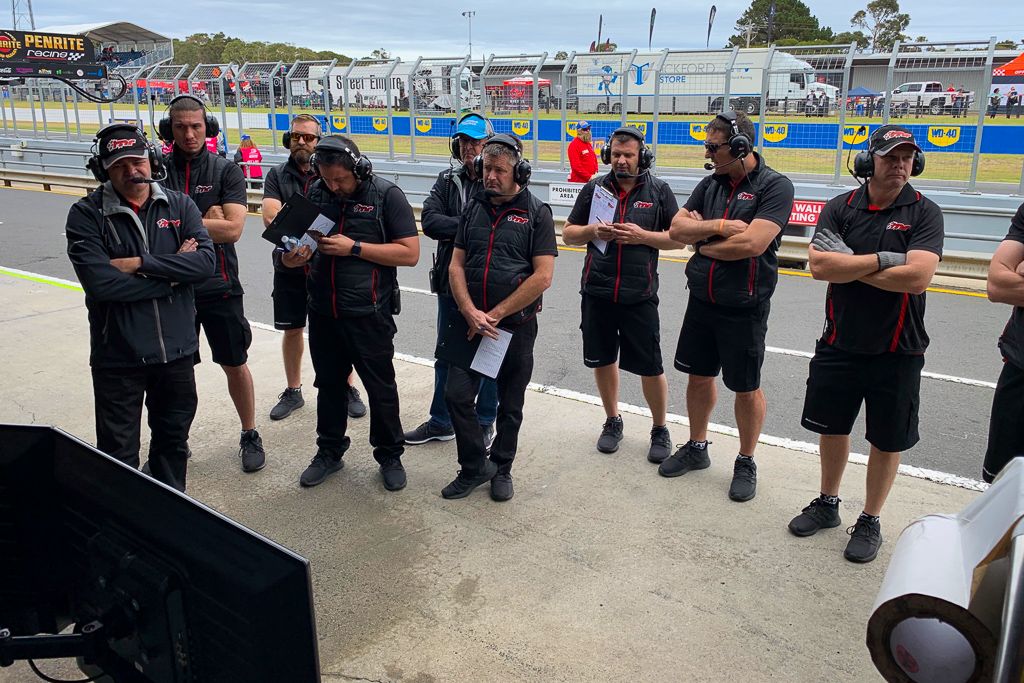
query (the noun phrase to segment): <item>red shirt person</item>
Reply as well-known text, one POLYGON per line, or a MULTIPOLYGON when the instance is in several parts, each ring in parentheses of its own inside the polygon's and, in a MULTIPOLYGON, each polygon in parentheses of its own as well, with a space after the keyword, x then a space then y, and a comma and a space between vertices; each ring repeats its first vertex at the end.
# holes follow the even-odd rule
POLYGON ((568 182, 587 183, 598 171, 598 162, 591 141, 591 135, 590 124, 585 121, 579 121, 577 128, 577 135, 568 147, 568 153, 571 171, 568 182))

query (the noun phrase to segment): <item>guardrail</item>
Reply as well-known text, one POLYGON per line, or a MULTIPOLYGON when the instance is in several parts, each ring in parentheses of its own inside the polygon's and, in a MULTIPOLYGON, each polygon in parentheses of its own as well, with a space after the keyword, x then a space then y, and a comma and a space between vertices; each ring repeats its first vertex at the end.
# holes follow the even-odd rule
MULTIPOLYGON (((0 184, 9 188, 16 184, 41 185, 45 191, 52 191, 54 187, 75 189, 84 193, 97 187, 94 177, 82 174, 61 174, 50 172, 9 168, 0 168, 0 184)), ((935 275, 982 280, 986 279, 990 260, 988 255, 974 252, 945 250, 935 275)), ((779 261, 788 265, 804 268, 808 259, 807 252, 809 241, 807 237, 784 236, 778 254, 779 261)), ((247 189, 248 210, 254 214, 260 211, 263 195, 261 189, 247 189)), ((948 232, 947 237, 953 238, 974 239, 998 242, 1001 238, 948 232)), ((565 223, 565 217, 556 217, 554 218, 556 233, 560 235, 565 223)), ((422 204, 412 202, 416 220, 420 220, 422 204)), ((969 207, 944 207, 944 212, 966 211, 969 207)), ((49 165, 53 167, 78 168, 59 165, 49 165)), ((422 173, 426 177, 436 177, 430 173, 422 173)), ((21 162, 26 166, 34 166, 26 162, 21 162)), ((8 166, 16 162, 7 161, 8 166)), ((385 170, 382 175, 390 175, 385 170)))

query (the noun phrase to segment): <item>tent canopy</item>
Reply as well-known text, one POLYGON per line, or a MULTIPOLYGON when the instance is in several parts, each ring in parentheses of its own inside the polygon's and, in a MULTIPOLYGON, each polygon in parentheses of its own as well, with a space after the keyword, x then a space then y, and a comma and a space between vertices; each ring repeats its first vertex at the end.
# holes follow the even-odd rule
POLYGON ((37 32, 82 35, 97 44, 114 43, 125 44, 145 42, 162 43, 172 43, 171 38, 154 32, 130 22, 110 22, 102 23, 49 26, 37 30, 37 32))
MULTIPOLYGON (((534 80, 532 76, 523 75, 511 78, 503 82, 503 85, 508 86, 531 86, 534 84, 534 80)), ((538 78, 537 83, 538 87, 547 87, 551 85, 550 79, 538 78)))
POLYGON ((993 77, 1001 77, 1024 76, 1024 53, 1022 53, 1008 63, 1002 66, 993 69, 993 77))
POLYGON ((852 88, 847 94, 848 97, 877 97, 881 95, 881 93, 862 86, 852 88))

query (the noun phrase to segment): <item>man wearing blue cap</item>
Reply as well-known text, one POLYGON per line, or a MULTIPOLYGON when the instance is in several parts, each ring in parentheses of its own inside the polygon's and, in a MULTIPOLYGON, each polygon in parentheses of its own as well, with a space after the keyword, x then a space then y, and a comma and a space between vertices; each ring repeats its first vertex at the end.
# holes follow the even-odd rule
MULTIPOLYGON (((446 329, 450 318, 460 315, 450 289, 448 274, 456 234, 463 208, 468 200, 483 189, 475 170, 474 159, 481 154, 484 142, 493 132, 489 121, 478 113, 470 112, 460 118, 450 144, 453 165, 448 169, 440 173, 428 198, 424 201, 421 221, 424 234, 438 243, 430 275, 430 289, 437 294, 438 312, 437 331, 446 329)), ((445 401, 445 387, 448 375, 449 363, 438 358, 435 362, 435 384, 429 419, 405 434, 406 445, 418 445, 433 441, 449 441, 455 438, 455 432, 445 401)), ((497 412, 497 389, 494 380, 483 377, 477 399, 477 414, 484 437, 485 446, 489 449, 494 437, 494 424, 497 412)))
POLYGON ((592 145, 591 128, 587 121, 578 121, 576 129, 576 136, 570 143, 567 149, 571 172, 568 181, 578 183, 586 183, 594 177, 598 170, 598 161, 592 145))

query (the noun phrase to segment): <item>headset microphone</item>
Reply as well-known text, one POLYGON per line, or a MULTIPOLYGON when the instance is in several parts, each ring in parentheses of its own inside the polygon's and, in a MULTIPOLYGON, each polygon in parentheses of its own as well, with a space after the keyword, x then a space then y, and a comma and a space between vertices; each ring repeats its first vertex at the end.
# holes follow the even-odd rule
POLYGON ((709 171, 714 170, 720 170, 728 167, 740 161, 745 157, 738 157, 722 165, 716 165, 709 162, 704 164, 704 169, 709 171))

